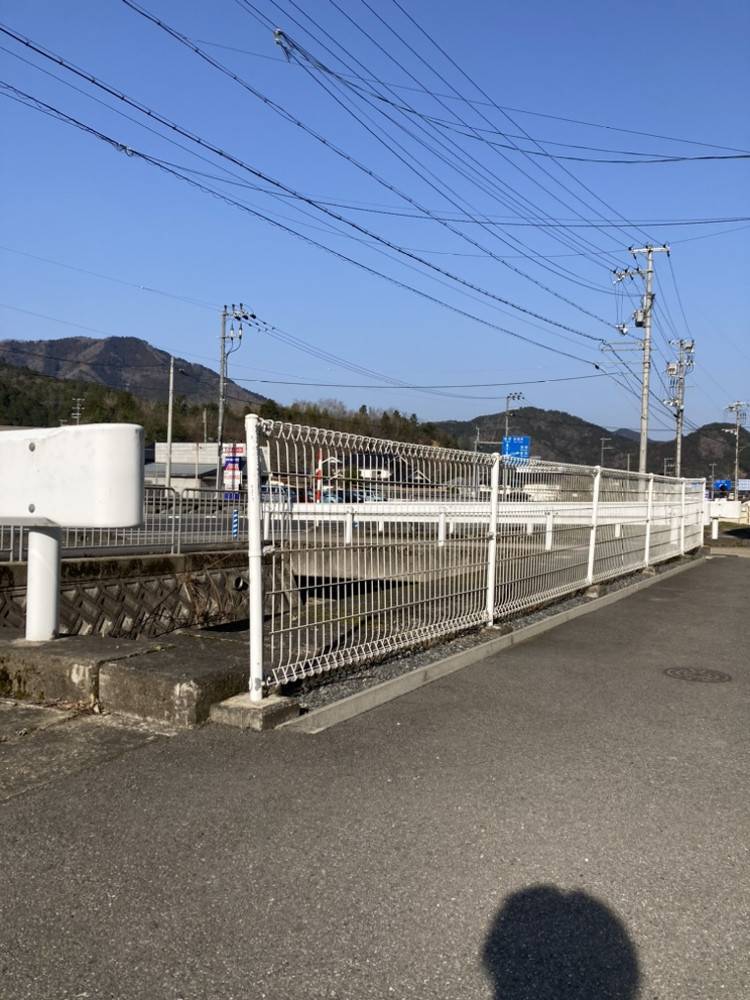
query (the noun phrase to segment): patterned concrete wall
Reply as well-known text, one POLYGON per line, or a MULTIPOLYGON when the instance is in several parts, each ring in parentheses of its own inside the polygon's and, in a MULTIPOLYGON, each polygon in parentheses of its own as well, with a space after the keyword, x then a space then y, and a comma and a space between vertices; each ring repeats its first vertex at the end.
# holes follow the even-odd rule
MULTIPOLYGON (((61 583, 61 634, 94 634, 131 638, 160 635, 180 627, 230 622, 247 617, 247 594, 234 590, 234 579, 246 572, 247 558, 244 552, 213 552, 174 556, 124 557, 63 561, 61 583)), ((0 633, 22 632, 25 620, 26 564, 0 564, 0 633)))

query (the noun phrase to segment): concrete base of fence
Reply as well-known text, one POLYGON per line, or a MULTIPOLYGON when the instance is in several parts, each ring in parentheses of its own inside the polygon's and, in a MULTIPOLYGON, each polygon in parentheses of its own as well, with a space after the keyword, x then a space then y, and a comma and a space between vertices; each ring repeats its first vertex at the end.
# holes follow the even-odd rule
POLYGON ((262 731, 275 728, 299 715, 299 706, 295 700, 272 694, 259 703, 250 701, 249 692, 244 692, 212 706, 210 712, 210 721, 244 730, 262 731))
POLYGON ((94 702, 98 699, 100 671, 104 663, 111 663, 150 652, 156 645, 145 641, 119 641, 90 637, 76 637, 63 640, 59 639, 46 642, 27 642, 23 640, 0 640, 0 696, 41 702, 46 701, 94 702))
POLYGON ((135 657, 128 660, 102 664, 99 676, 99 701, 103 710, 185 728, 195 726, 208 719, 211 706, 246 687, 248 682, 247 651, 240 660, 221 657, 219 649, 214 651, 216 655, 207 662, 199 653, 194 640, 193 647, 178 643, 159 651, 156 655, 135 657))
POLYGON ((657 584, 663 580, 701 564, 705 556, 695 554, 653 575, 647 575, 633 583, 579 605, 523 627, 515 629, 492 640, 415 670, 310 712, 285 724, 285 728, 291 728, 311 734, 320 733, 337 724, 346 721, 452 673, 479 662, 501 651, 533 638, 560 625, 614 603, 638 591, 657 584))
POLYGON ((22 641, 0 641, 0 695, 38 702, 62 701, 97 704, 102 711, 131 716, 182 728, 195 726, 207 720, 211 705, 246 689, 248 682, 248 649, 246 631, 235 634, 172 634, 168 642, 115 640, 98 637, 66 637, 42 643, 26 643, 22 641))

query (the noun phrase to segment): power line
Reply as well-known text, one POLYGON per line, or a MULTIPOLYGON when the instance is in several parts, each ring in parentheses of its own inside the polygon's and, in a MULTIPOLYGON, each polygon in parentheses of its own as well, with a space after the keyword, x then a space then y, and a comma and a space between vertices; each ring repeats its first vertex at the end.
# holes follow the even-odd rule
MULTIPOLYGON (((744 153, 749 151, 729 146, 691 139, 632 129, 607 124, 592 122, 554 114, 498 104, 493 101, 485 101, 447 93, 436 92, 423 87, 417 87, 389 82, 388 86, 398 90, 408 91, 431 97, 438 97, 467 104, 471 106, 494 107, 510 112, 594 128, 674 142, 744 153)), ((287 63, 283 57, 253 51, 238 47, 204 39, 196 39, 201 44, 282 64, 287 63)), ((545 139, 538 139, 545 144, 568 145, 545 139)), ((366 82, 376 83, 380 82, 374 79, 366 82)))
MULTIPOLYGON (((362 269, 452 311, 511 336, 549 351, 591 364, 591 362, 490 322, 436 297, 426 292, 340 252, 275 220, 243 203, 196 181, 158 159, 123 143, 47 104, 5 83, 8 88, 34 102, 30 106, 79 129, 104 142, 119 151, 144 161, 168 174, 178 178, 194 187, 271 224, 277 228, 294 235, 298 238, 362 269)), ((554 321, 547 321, 561 328, 598 342, 598 339, 554 321)), ((431 269, 450 277, 450 273, 430 264, 431 269)), ((547 320, 529 311, 530 315, 547 320)), ((388 246, 395 247, 387 241, 382 241, 388 246)), ((468 283, 469 288, 480 290, 468 283)), ((490 298, 499 298, 489 293, 490 298)), ((420 263, 422 258, 414 257, 420 263)))
MULTIPOLYGON (((248 164, 244 161, 183 128, 118 91, 21 35, 1 25, 0 30, 44 57, 53 61, 165 126, 169 128, 276 188, 319 210, 324 214, 350 227, 401 255, 433 271, 486 297, 558 328, 592 340, 598 339, 575 328, 559 322, 497 295, 413 253, 372 231, 326 207, 248 164)), ((5 87, 16 94, 34 102, 58 118, 64 114, 7 83, 5 87)), ((103 134, 66 115, 68 123, 103 138, 103 134)), ((127 153, 131 147, 105 136, 104 141, 127 153)), ((131 0, 123 0, 127 5, 136 9, 131 0)), ((143 16, 162 24, 145 12, 143 16)), ((264 103, 270 100, 259 94, 264 103)), ((166 170, 162 160, 159 167, 166 170)), ((186 39, 186 45, 193 45, 186 39)), ((138 153, 142 158, 147 154, 138 153)))
MULTIPOLYGON (((291 114, 284 108, 261 93, 252 85, 203 50, 179 31, 131 0, 122 0, 125 5, 172 37, 218 71, 225 75, 288 121, 301 129, 381 185, 423 212, 428 211, 413 198, 291 114)), ((607 321, 550 288, 501 258, 496 258, 501 264, 587 315, 608 326, 607 321)), ((557 322, 483 290, 480 294, 486 294, 516 309, 558 326, 557 322)), ((456 229, 450 230, 479 249, 494 257, 492 252, 456 229)), ((399 156, 400 160, 436 190, 441 191, 418 171, 409 160, 399 156)), ((461 278, 438 269, 451 279, 479 290, 461 278)), ((424 266, 436 266, 411 252, 412 256, 424 266)), ((366 233, 396 250, 395 245, 372 233, 366 233)), ((341 222, 357 227, 356 223, 338 217, 341 222)), ((401 246, 397 252, 410 254, 401 246)), ((449 199, 443 190, 443 196, 449 199)))

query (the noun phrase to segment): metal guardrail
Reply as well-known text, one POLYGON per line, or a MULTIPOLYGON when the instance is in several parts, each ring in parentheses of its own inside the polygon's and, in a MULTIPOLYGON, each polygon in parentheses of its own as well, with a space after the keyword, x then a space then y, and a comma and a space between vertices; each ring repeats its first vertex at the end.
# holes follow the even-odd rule
MULTIPOLYGON (((66 557, 102 556, 108 554, 177 554, 204 548, 242 546, 247 545, 247 498, 245 493, 227 498, 223 491, 207 490, 185 490, 180 493, 170 487, 145 487, 143 522, 140 527, 124 529, 64 529, 62 535, 62 553, 66 557)), ((0 525, 0 562, 24 561, 26 554, 26 531, 20 527, 0 525)))
MULTIPOLYGON (((602 581, 625 575, 701 546, 703 536, 704 482, 531 460, 513 463, 499 456, 387 441, 327 430, 248 418, 248 493, 226 496, 223 491, 146 488, 142 527, 117 530, 65 529, 62 549, 66 557, 131 553, 178 553, 210 547, 249 547, 249 591, 251 694, 259 698, 271 686, 378 659, 402 649, 507 618, 602 581)), ((24 559, 24 530, 0 525, 0 562, 24 559)))
POLYGON ((537 461, 512 462, 490 455, 393 442, 250 418, 247 455, 256 447, 266 482, 250 485, 249 522, 260 521, 259 544, 271 569, 251 580, 251 592, 263 590, 265 643, 260 686, 278 685, 350 665, 364 663, 420 643, 506 618, 601 581, 612 579, 684 553, 702 543, 704 482, 537 461))

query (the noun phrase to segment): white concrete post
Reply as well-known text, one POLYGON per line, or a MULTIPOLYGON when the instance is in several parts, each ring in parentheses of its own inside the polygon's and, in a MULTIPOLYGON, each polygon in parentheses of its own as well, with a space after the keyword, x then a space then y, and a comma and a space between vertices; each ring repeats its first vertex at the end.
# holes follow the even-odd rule
POLYGON ((651 529, 653 513, 653 496, 654 474, 650 474, 647 492, 647 506, 644 553, 644 566, 648 567, 650 563, 650 555, 651 529))
POLYGON ((249 618, 250 700, 259 703, 263 698, 263 595, 260 466, 260 451, 258 441, 258 415, 249 413, 246 418, 248 511, 248 550, 249 618))
POLYGON ((25 638, 31 641, 41 641, 53 639, 58 632, 59 618, 61 531, 59 527, 34 527, 28 529, 27 565, 26 627, 25 638))
POLYGON ((592 504, 592 512, 589 547, 587 575, 587 583, 590 587, 593 583, 595 559, 596 540, 598 519, 598 511, 601 475, 601 467, 595 467, 593 483, 592 504))
POLYGON ((491 489, 489 519, 486 599, 486 611, 487 621, 490 626, 494 622, 496 578, 498 506, 499 500, 500 456, 495 454, 491 471, 491 489))
POLYGON ((685 530, 686 526, 685 522, 686 516, 686 482, 683 477, 681 487, 681 505, 680 528, 680 554, 684 557, 686 549, 685 542, 686 532, 685 530))
POLYGON ((526 525, 526 533, 528 536, 532 536, 534 532, 534 521, 528 521, 526 525))
POLYGON ((345 515, 344 534, 344 543, 350 546, 353 542, 354 514, 350 512, 345 515))
POLYGON ((719 536, 719 517, 711 517, 711 540, 717 540, 719 536))
POLYGON ((616 539, 620 539, 622 532, 622 526, 620 523, 616 523, 614 527, 615 527, 614 535, 616 539))
POLYGON ((554 515, 551 511, 546 514, 545 525, 545 551, 551 551, 553 546, 553 527, 554 515))

